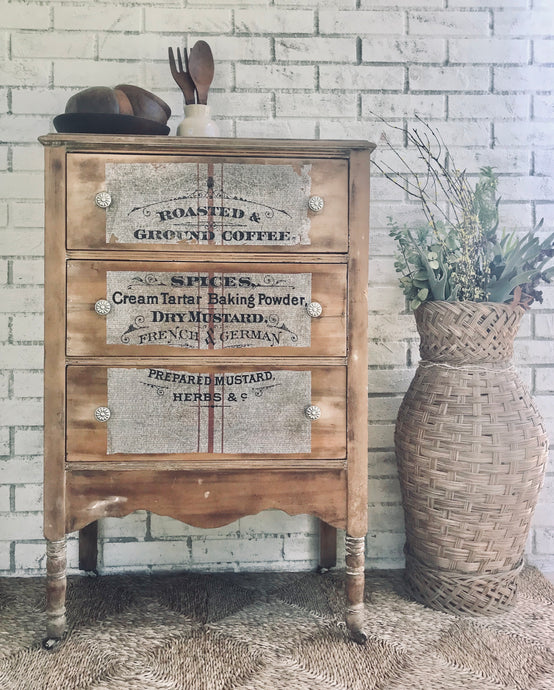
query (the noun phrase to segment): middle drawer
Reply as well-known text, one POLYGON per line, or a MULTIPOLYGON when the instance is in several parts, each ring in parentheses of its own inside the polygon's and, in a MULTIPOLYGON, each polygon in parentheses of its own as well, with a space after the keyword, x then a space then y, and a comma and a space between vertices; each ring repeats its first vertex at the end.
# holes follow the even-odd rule
POLYGON ((206 357, 221 355, 244 356, 246 351, 254 355, 278 351, 279 355, 344 357, 346 353, 346 266, 341 264, 207 263, 70 260, 67 273, 67 355, 74 356, 177 356, 185 354, 206 357))

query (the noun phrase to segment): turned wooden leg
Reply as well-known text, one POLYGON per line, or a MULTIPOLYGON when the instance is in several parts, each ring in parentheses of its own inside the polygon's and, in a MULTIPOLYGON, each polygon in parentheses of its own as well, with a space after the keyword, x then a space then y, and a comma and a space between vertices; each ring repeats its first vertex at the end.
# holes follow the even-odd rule
POLYGON ((336 528, 328 524, 321 519, 319 522, 319 543, 320 547, 319 558, 319 571, 321 572, 327 570, 336 566, 337 554, 337 532, 336 528))
POLYGON ((79 569, 84 571, 97 573, 98 539, 98 522, 94 521, 79 531, 79 569))
POLYGON ((347 601, 346 620, 347 626, 354 641, 361 644, 366 643, 367 635, 363 630, 364 616, 365 554, 365 537, 352 537, 347 534, 345 539, 346 549, 346 591, 347 601))
POLYGON ((47 649, 54 647, 64 635, 66 628, 65 606, 66 584, 66 540, 64 539, 53 541, 47 541, 47 588, 46 595, 47 635, 43 642, 43 646, 47 649))

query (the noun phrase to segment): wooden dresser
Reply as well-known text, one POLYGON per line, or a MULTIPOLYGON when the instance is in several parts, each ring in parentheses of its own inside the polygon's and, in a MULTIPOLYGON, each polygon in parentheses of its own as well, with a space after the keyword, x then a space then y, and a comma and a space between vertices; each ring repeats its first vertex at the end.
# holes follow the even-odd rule
POLYGON ((373 144, 360 142, 75 135, 44 135, 46 200, 45 245, 45 536, 47 540, 47 647, 54 644, 65 632, 65 535, 79 529, 80 568, 96 569, 97 519, 147 510, 202 527, 217 527, 268 508, 319 517, 322 567, 335 564, 336 528, 346 529, 347 624, 355 640, 363 641, 364 542, 367 529, 367 308, 369 159, 373 144))

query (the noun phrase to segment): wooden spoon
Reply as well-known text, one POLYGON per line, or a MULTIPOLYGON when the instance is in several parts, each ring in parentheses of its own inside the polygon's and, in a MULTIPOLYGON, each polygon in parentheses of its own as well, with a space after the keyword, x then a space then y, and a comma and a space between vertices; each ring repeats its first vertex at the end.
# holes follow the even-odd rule
POLYGON ((206 41, 197 41, 190 51, 188 59, 188 70, 197 90, 199 104, 207 104, 208 91, 213 79, 214 73, 214 64, 212 52, 206 41))

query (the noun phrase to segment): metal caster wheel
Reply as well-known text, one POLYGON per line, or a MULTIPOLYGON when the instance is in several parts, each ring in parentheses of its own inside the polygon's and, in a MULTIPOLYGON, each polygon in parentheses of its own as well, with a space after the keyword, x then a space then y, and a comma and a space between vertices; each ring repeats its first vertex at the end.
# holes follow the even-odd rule
POLYGON ((46 651, 51 651, 57 647, 60 643, 61 642, 61 638, 48 637, 43 639, 42 644, 43 649, 48 650, 46 651))
POLYGON ((362 630, 357 630, 359 631, 351 631, 350 633, 352 640, 358 644, 363 645, 367 642, 368 637, 366 633, 362 630))

